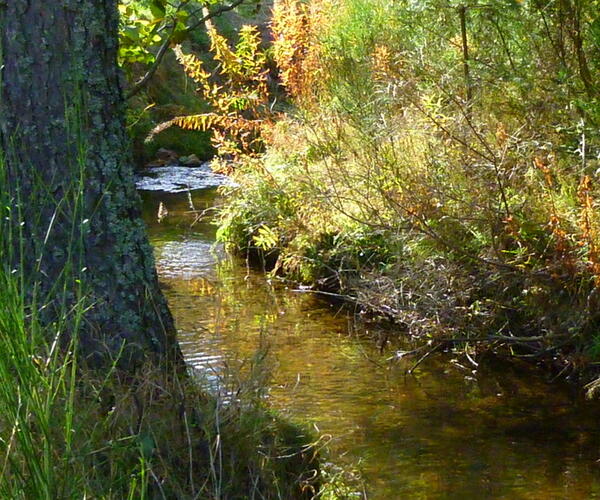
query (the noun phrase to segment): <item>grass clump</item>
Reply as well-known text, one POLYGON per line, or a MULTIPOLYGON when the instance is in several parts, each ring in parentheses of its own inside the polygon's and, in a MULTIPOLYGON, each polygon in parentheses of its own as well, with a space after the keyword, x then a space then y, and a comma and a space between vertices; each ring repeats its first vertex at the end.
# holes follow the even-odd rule
MULTIPOLYGON (((301 428, 287 423, 266 409, 257 387, 258 364, 249 378, 226 376, 219 383, 227 389, 227 398, 209 392, 201 377, 151 361, 134 369, 123 369, 119 353, 112 362, 90 364, 78 342, 90 306, 83 277, 72 270, 69 260, 56 284, 41 286, 42 274, 25 276, 25 263, 39 262, 34 255, 25 254, 19 203, 11 197, 3 166, 0 162, 0 343, 0 497, 5 498, 68 499, 91 498, 115 499, 216 498, 301 498, 317 485, 316 456, 309 444, 310 436, 301 428)), ((66 199, 57 201, 58 207, 71 206, 75 226, 87 223, 78 219, 82 185, 75 171, 66 199)), ((75 255, 80 249, 76 227, 66 249, 75 255)), ((43 257, 44 241, 34 247, 43 257)))
POLYGON ((140 498, 299 498, 303 479, 301 471, 309 469, 314 456, 307 446, 308 436, 269 413, 242 387, 237 387, 238 399, 227 404, 203 392, 197 380, 181 380, 178 374, 169 375, 155 366, 147 366, 133 377, 114 368, 102 375, 85 367, 78 358, 76 346, 70 343, 65 351, 59 331, 51 343, 46 341, 47 329, 33 323, 24 328, 18 301, 11 293, 2 295, 1 330, 3 351, 0 361, 1 393, 0 447, 2 464, 0 491, 3 498, 140 498))

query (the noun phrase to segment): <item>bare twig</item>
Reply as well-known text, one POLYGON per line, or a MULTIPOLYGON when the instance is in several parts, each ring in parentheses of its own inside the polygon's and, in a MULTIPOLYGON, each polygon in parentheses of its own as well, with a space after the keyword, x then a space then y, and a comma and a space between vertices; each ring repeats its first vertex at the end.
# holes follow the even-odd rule
POLYGON ((222 6, 214 10, 209 12, 199 19, 193 24, 186 28, 185 32, 189 33, 194 30, 207 21, 226 12, 230 11, 241 5, 246 0, 236 0, 230 4, 222 6))
POLYGON ((318 290, 306 289, 293 289, 292 292, 299 293, 309 293, 322 295, 326 296, 345 300, 351 302, 358 302, 357 298, 352 296, 323 291, 318 290))
POLYGON ((438 343, 431 349, 427 351, 424 355, 420 357, 412 367, 406 372, 408 375, 412 375, 412 374, 417 367, 431 355, 438 350, 445 344, 442 343, 438 343))

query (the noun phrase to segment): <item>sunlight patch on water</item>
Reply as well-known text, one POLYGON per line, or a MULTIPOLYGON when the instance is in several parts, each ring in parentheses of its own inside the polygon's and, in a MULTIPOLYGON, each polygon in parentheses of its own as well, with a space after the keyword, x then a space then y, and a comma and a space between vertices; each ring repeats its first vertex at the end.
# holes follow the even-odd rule
POLYGON ((216 264, 223 256, 224 252, 222 246, 200 240, 189 239, 181 241, 171 241, 163 243, 157 250, 156 255, 156 266, 162 278, 172 278, 189 279, 204 276, 210 273, 216 264))

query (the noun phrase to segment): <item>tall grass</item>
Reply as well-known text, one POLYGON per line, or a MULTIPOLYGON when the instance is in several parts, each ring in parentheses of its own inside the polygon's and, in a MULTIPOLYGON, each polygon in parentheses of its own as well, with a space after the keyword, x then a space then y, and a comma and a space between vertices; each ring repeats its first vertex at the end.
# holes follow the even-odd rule
MULTIPOLYGON (((148 481, 134 435, 122 434, 109 447, 118 468, 118 474, 106 475, 93 468, 93 464, 114 433, 110 428, 110 420, 101 418, 102 402, 82 385, 82 367, 79 359, 78 336, 88 305, 85 296, 84 283, 74 265, 76 254, 82 251, 81 239, 85 225, 82 208, 85 156, 85 148, 80 143, 72 167, 72 176, 64 198, 54 202, 55 212, 68 211, 71 215, 70 240, 65 242, 66 263, 59 279, 50 286, 43 283, 42 262, 46 255, 46 244, 53 230, 53 220, 25 220, 23 213, 33 214, 33 210, 24 210, 23 203, 35 203, 36 196, 45 200, 52 199, 41 182, 37 182, 31 200, 20 200, 8 180, 7 161, 16 161, 5 151, 0 158, 0 334, 0 448, 2 452, 0 482, 0 493, 3 498, 32 498, 49 499, 97 496, 108 498, 143 497, 148 481), (23 228, 27 223, 30 234, 37 231, 40 236, 38 241, 25 241, 23 228)), ((114 373, 114 366, 96 380, 97 385, 92 392, 98 394, 114 373)))
MULTIPOLYGON (((0 341, 0 497, 14 499, 71 499, 94 498, 116 499, 175 498, 302 498, 302 479, 316 464, 307 433, 287 423, 265 409, 255 389, 258 365, 252 377, 223 380, 239 398, 226 404, 218 397, 208 394, 194 377, 186 377, 175 368, 146 364, 134 373, 120 369, 117 357, 110 366, 90 367, 82 356, 78 340, 90 304, 85 291, 85 270, 77 269, 77 255, 84 250, 80 240, 87 226, 82 204, 85 181, 85 144, 80 144, 72 166, 72 176, 63 198, 53 201, 57 211, 69 212, 71 224, 64 250, 69 257, 58 281, 45 284, 41 264, 46 255, 45 244, 54 229, 52 220, 24 220, 25 204, 35 201, 18 199, 9 183, 6 161, 14 161, 7 152, 0 156, 0 341), (25 224, 29 234, 42 235, 35 241, 25 240, 25 224)), ((51 195, 40 182, 34 193, 47 201, 51 195)))

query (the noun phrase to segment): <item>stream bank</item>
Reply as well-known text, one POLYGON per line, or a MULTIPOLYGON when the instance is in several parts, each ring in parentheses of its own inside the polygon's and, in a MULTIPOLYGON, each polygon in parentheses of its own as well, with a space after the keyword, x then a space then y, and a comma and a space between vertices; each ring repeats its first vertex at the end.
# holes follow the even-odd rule
POLYGON ((411 498, 600 498, 598 467, 600 435, 597 424, 598 404, 585 400, 567 386, 550 382, 528 365, 517 363, 507 365, 495 359, 480 363, 479 367, 466 366, 450 354, 429 358, 410 376, 406 376, 406 364, 388 361, 396 352, 413 348, 410 344, 393 343, 381 354, 370 338, 380 334, 378 326, 359 322, 346 310, 311 294, 299 293, 247 266, 245 262, 226 255, 221 246, 215 244, 215 227, 205 221, 193 224, 190 201, 197 211, 212 207, 218 198, 213 188, 189 192, 143 191, 144 211, 162 283, 179 328, 179 339, 188 362, 211 376, 214 384, 226 373, 245 373, 259 365, 254 378, 263 384, 264 397, 281 415, 310 425, 328 441, 329 459, 337 465, 360 470, 370 499, 411 498), (156 216, 161 202, 169 214, 159 223, 156 216))

